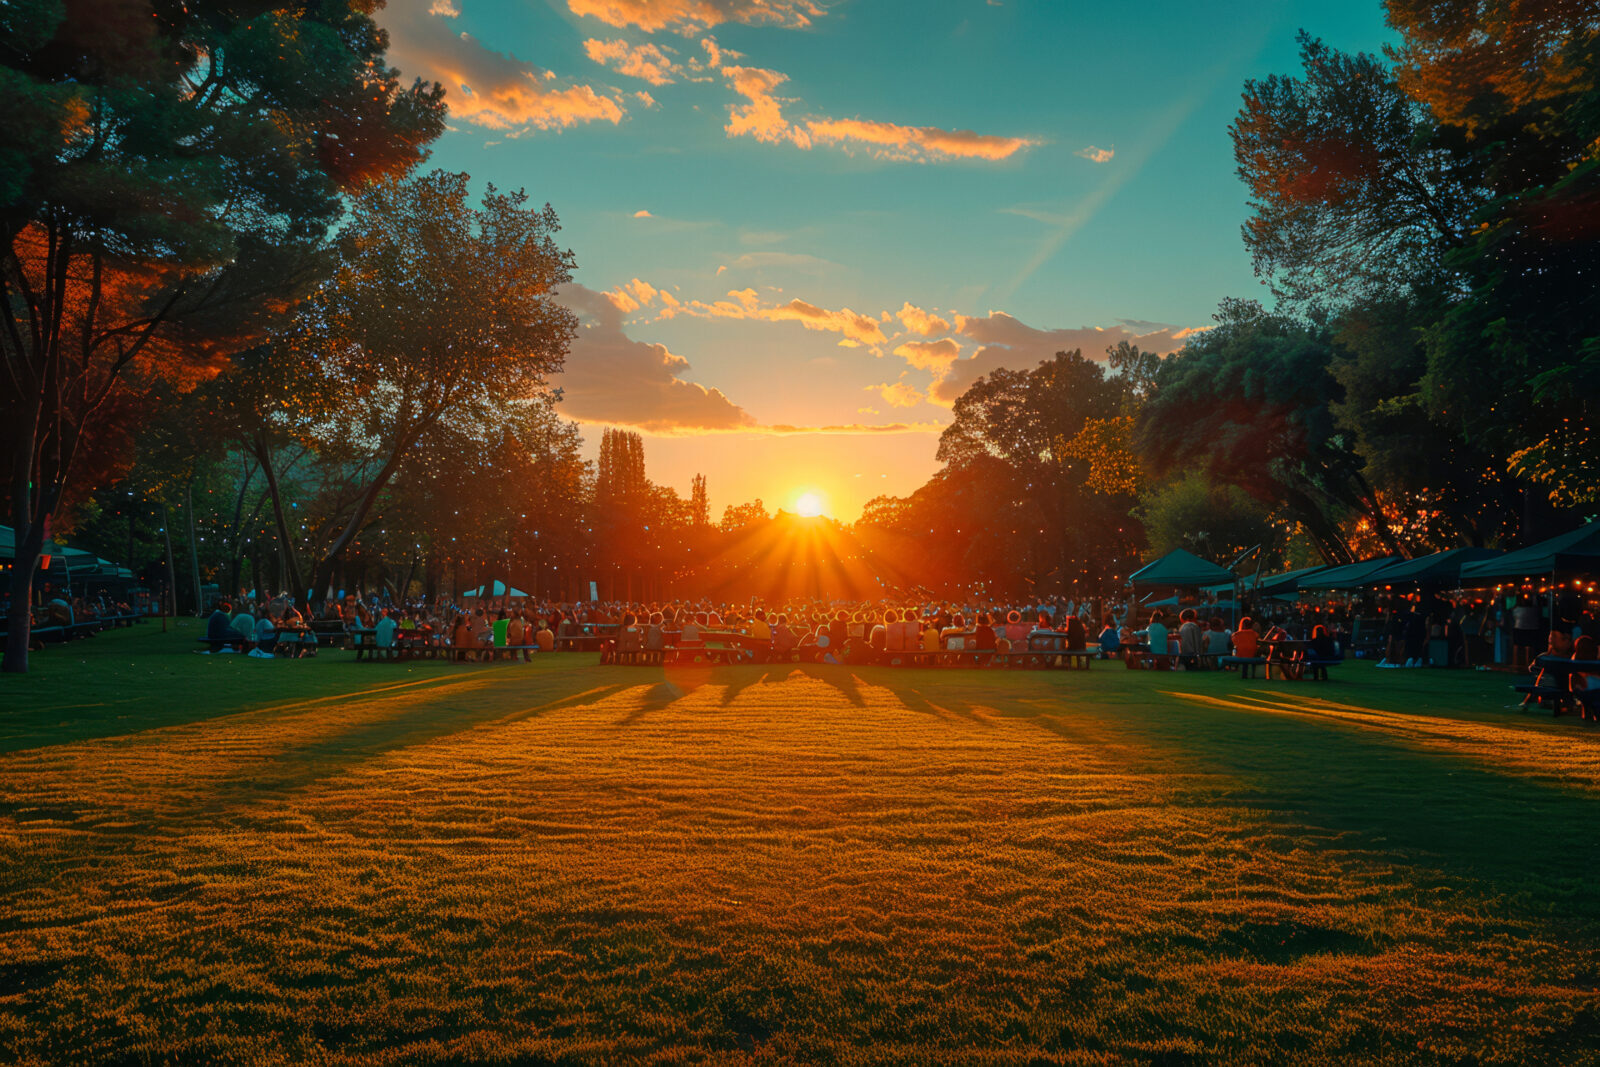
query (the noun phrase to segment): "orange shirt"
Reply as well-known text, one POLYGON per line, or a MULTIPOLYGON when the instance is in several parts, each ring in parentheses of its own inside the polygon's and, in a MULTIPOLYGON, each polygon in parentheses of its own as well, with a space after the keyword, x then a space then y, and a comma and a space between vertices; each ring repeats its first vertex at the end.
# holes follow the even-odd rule
POLYGON ((1258 654, 1258 635, 1254 629, 1240 629, 1234 633, 1232 638, 1235 655, 1242 658, 1255 658, 1258 654))

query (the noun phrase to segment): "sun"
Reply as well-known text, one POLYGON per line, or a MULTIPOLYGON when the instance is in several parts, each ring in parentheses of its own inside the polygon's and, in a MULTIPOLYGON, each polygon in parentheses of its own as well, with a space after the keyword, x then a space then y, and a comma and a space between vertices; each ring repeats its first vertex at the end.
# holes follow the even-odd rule
POLYGON ((796 513, 803 517, 817 517, 823 513, 824 501, 818 493, 808 491, 801 494, 796 501, 796 513))

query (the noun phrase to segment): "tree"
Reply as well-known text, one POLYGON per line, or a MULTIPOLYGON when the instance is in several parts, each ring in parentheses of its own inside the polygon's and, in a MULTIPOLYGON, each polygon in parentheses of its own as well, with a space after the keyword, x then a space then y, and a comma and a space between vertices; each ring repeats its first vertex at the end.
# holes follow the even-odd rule
POLYGON ((1141 410, 1135 433, 1138 450, 1157 477, 1201 469, 1216 484, 1237 486, 1268 507, 1283 505, 1299 521, 1327 562, 1348 562, 1354 554, 1339 524, 1349 514, 1367 522, 1387 551, 1404 555, 1381 498, 1362 474, 1363 461, 1334 423, 1331 406, 1342 398, 1332 371, 1337 349, 1328 325, 1270 314, 1254 301, 1225 300, 1215 318, 1218 323, 1164 362, 1156 397, 1141 410))
POLYGON ((410 167, 443 128, 442 90, 419 83, 406 90, 382 61, 385 38, 363 4, 350 2, 269 9, 232 7, 204 1, 124 12, 68 12, 62 5, 30 0, 0 9, 0 69, 9 101, 0 118, 0 398, 4 419, 5 495, 18 544, 4 670, 26 670, 32 578, 45 527, 59 509, 125 386, 174 377, 182 385, 260 328, 310 282, 326 228, 339 216, 341 192, 410 167))
POLYGON ((1266 508, 1236 486, 1214 485, 1203 473, 1190 473, 1144 494, 1140 500, 1140 516, 1148 541, 1148 552, 1157 557, 1180 547, 1224 566, 1257 544, 1267 546, 1269 552, 1282 538, 1281 531, 1274 525, 1266 508))
POLYGON ((1370 54, 1347 55, 1303 33, 1299 36, 1304 77, 1275 76, 1246 82, 1243 106, 1230 129, 1239 175, 1249 190, 1251 215, 1242 232, 1258 273, 1270 282, 1275 293, 1298 304, 1342 304, 1398 288, 1428 288, 1451 284, 1445 253, 1465 240, 1473 210, 1487 199, 1480 162, 1439 130, 1428 108, 1406 94, 1382 60, 1370 54))
POLYGON ((720 524, 720 529, 725 533, 735 532, 770 521, 771 517, 760 498, 744 504, 726 506, 720 524))
POLYGON ((1066 594, 1078 583, 1098 584, 1115 565, 1124 545, 1131 494, 1096 494, 1088 485, 1092 470, 1082 436, 1088 428, 1092 437, 1111 428, 1104 424, 1122 411, 1123 386, 1108 381, 1101 366, 1075 351, 1061 353, 1030 371, 1001 370, 979 380, 955 402, 952 423, 942 432, 937 457, 950 468, 969 466, 986 457, 1001 460, 1011 472, 1016 493, 1034 509, 1045 547, 1035 578, 1042 581, 1053 570, 1058 590, 1066 594))
POLYGON ((478 445, 491 447, 521 407, 550 405, 549 376, 560 369, 576 327, 576 317, 553 299, 556 287, 570 281, 573 258, 552 241, 559 224, 553 209, 529 210, 524 192, 501 193, 490 184, 476 209, 468 203, 468 175, 437 170, 415 178, 374 183, 354 200, 350 221, 340 237, 340 260, 332 281, 307 303, 292 342, 322 353, 320 365, 342 402, 322 436, 354 442, 371 460, 336 531, 322 549, 313 588, 320 596, 386 487, 422 439, 446 418, 458 429, 478 427, 478 445))

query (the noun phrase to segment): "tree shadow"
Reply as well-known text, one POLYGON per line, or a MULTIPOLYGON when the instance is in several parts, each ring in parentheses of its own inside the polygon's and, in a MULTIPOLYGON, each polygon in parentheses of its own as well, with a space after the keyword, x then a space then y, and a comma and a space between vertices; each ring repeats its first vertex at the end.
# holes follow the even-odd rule
POLYGON ((647 715, 661 710, 685 696, 687 692, 671 681, 663 679, 648 690, 638 707, 631 710, 614 724, 618 728, 632 726, 643 720, 647 715))
POLYGON ((795 666, 790 674, 797 672, 808 678, 822 682, 838 691, 851 705, 864 708, 866 703, 859 686, 859 681, 850 667, 842 665, 825 665, 802 663, 795 666))
MULTIPOLYGON (((469 693, 445 695, 444 699, 425 701, 383 717, 275 753, 270 769, 259 775, 230 780, 222 786, 223 792, 274 793, 291 791, 337 775, 358 764, 374 760, 397 750, 420 745, 486 725, 502 725, 543 716, 570 707, 604 700, 632 687, 615 683, 558 696, 509 711, 500 703, 469 693)), ((550 677, 536 689, 535 698, 566 687, 558 677, 550 677)))
POLYGON ((1271 818, 1326 830, 1346 849, 1353 840, 1374 853, 1401 852, 1448 875, 1491 884, 1521 906, 1548 916, 1551 907, 1600 919, 1600 900, 1592 893, 1568 891, 1590 880, 1600 868, 1600 797, 1592 792, 1485 767, 1463 754, 1416 748, 1400 736, 1314 720, 1231 709, 1186 705, 1181 716, 1140 716, 1136 727, 1151 741, 1183 749, 1242 784, 1237 789, 1208 801, 1263 811, 1271 818))

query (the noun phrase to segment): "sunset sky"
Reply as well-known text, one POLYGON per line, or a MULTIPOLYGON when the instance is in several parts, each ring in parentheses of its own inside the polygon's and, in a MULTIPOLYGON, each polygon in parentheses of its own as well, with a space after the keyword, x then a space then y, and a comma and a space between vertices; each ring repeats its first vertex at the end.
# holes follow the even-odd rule
POLYGON ((1388 38, 1377 2, 1091 4, 1016 0, 391 0, 378 19, 391 32, 391 60, 403 73, 444 83, 452 118, 431 162, 553 204, 580 269, 562 297, 585 322, 562 378, 564 414, 582 422, 592 451, 605 424, 644 431, 649 476, 686 494, 694 472, 706 474, 714 511, 755 497, 792 511, 802 492, 818 492, 828 514, 851 521, 872 495, 910 493, 934 471, 937 435, 962 389, 995 367, 1027 367, 1065 347, 1097 358, 1121 338, 1166 354, 1227 295, 1263 296, 1238 237, 1246 206, 1226 135, 1245 78, 1297 69, 1294 34, 1301 26, 1345 50, 1377 50, 1388 38))

